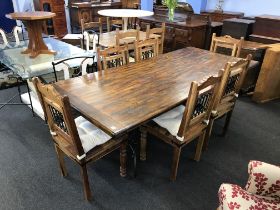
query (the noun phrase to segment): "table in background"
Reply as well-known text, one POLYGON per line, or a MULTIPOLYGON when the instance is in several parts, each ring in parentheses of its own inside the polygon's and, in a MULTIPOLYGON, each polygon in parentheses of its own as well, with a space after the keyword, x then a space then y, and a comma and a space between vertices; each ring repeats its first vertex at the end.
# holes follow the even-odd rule
POLYGON ((21 52, 23 54, 29 54, 30 52, 30 58, 34 58, 38 56, 40 54, 55 54, 56 52, 52 50, 48 49, 48 48, 44 42, 42 36, 42 28, 45 20, 50 19, 56 15, 55 13, 47 12, 38 11, 34 12, 19 12, 7 14, 6 17, 11 18, 9 19, 19 20, 23 21, 27 28, 29 40, 28 48, 21 52))
POLYGON ((54 84, 55 88, 62 94, 69 95, 71 105, 89 120, 109 134, 113 136, 128 131, 184 102, 187 99, 190 86, 192 81, 200 81, 212 75, 217 75, 220 69, 224 68, 226 62, 239 60, 239 58, 232 57, 210 52, 205 50, 190 47, 160 55, 157 57, 137 63, 132 63, 113 70, 105 71, 101 71, 88 75, 70 79, 66 81, 60 81, 54 84))
POLYGON ((151 16, 155 13, 148 11, 144 10, 130 9, 107 9, 105 10, 99 10, 98 13, 100 15, 110 17, 118 17, 123 18, 124 25, 123 26, 123 30, 125 31, 127 30, 128 22, 128 18, 133 17, 142 17, 151 16))

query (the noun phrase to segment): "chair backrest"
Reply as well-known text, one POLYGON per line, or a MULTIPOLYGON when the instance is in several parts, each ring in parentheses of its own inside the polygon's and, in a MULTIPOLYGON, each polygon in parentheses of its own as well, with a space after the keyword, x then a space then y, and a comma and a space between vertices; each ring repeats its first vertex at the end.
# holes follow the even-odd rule
MULTIPOLYGON (((229 62, 225 65, 224 69, 224 73, 222 78, 220 87, 213 107, 214 112, 219 111, 221 111, 225 113, 233 109, 235 102, 241 88, 247 72, 248 67, 250 63, 252 56, 253 55, 249 54, 246 59, 241 59, 237 62, 229 62)), ((216 114, 218 113, 213 113, 216 114)))
POLYGON ((116 28, 121 28, 122 30, 123 26, 123 19, 113 19, 109 17, 107 17, 107 32, 111 32, 109 31, 113 30, 113 26, 118 27, 116 28))
POLYGON ((235 57, 239 57, 242 49, 242 46, 244 42, 244 37, 241 37, 239 41, 239 39, 232 38, 231 36, 227 35, 219 37, 216 36, 216 33, 213 33, 212 38, 211 46, 210 47, 210 51, 215 52, 217 52, 220 48, 229 49, 231 50, 231 56, 235 57))
POLYGON ((43 84, 38 77, 33 78, 33 83, 36 89, 39 99, 44 111, 50 130, 52 136, 56 143, 63 147, 68 147, 73 154, 74 157, 78 156, 78 158, 85 154, 80 140, 75 122, 71 112, 71 108, 68 96, 64 96, 60 95, 52 85, 48 84, 43 84))
POLYGON ((187 101, 185 109, 178 133, 178 137, 183 137, 190 134, 189 133, 191 130, 191 135, 195 135, 200 133, 206 128, 203 126, 208 124, 211 112, 213 107, 214 101, 218 91, 221 79, 221 75, 215 77, 210 77, 206 80, 201 83, 193 82, 191 84, 187 101))
MULTIPOLYGON (((23 38, 23 31, 22 27, 18 26, 16 26, 14 27, 12 32, 15 40, 15 46, 16 46, 20 45, 20 41, 19 34, 21 33, 23 38)), ((2 29, 0 27, 0 33, 1 39, 3 43, 4 48, 5 47, 8 46, 6 47, 11 47, 9 43, 8 38, 6 32, 2 29)))
POLYGON ((159 52, 159 46, 158 39, 156 38, 149 38, 151 39, 146 39, 142 41, 135 41, 135 58, 136 62, 140 62, 139 61, 148 59, 154 57, 158 56, 159 52))
POLYGON ((92 65, 94 61, 94 57, 80 56, 81 57, 76 57, 64 59, 57 62, 52 62, 53 70, 53 72, 55 76, 55 80, 57 83, 58 79, 57 72, 63 71, 64 79, 63 77, 64 80, 68 79, 72 76, 73 77, 81 75, 86 75, 87 73, 87 69, 88 65, 92 65), (71 75, 71 68, 72 70, 74 66, 78 71, 76 71, 72 72, 73 74, 71 75))
POLYGON ((131 43, 135 41, 139 40, 140 33, 139 32, 139 28, 138 28, 135 30, 121 31, 120 32, 118 28, 116 30, 116 46, 119 46, 125 44, 131 43))
POLYGON ((90 48, 92 48, 92 52, 96 52, 97 51, 97 47, 99 44, 99 34, 97 33, 89 33, 89 32, 85 30, 83 33, 83 39, 82 37, 83 41, 82 42, 85 47, 82 47, 86 49, 86 51, 90 51, 90 48))
POLYGON ((163 52, 164 43, 165 35, 165 22, 163 22, 161 27, 159 28, 152 28, 151 30, 150 25, 147 25, 146 34, 146 38, 154 38, 153 35, 159 35, 158 39, 159 45, 159 53, 162 54, 163 52))
POLYGON ((118 46, 112 47, 102 50, 98 47, 97 50, 97 56, 98 54, 97 62, 98 70, 106 70, 110 68, 114 68, 125 65, 128 63, 128 48, 127 44, 123 46, 118 46))
POLYGON ((102 24, 102 18, 98 18, 98 21, 96 22, 85 22, 84 19, 81 19, 81 25, 82 33, 86 30, 90 30, 88 29, 95 31, 94 29, 98 28, 99 31, 97 31, 101 34, 103 31, 102 26, 103 22, 102 24))

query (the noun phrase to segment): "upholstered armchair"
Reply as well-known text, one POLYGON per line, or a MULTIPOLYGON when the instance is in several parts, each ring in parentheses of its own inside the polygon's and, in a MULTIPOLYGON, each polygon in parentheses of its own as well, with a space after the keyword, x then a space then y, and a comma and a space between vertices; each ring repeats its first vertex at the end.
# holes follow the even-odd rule
POLYGON ((237 185, 231 184, 223 184, 221 185, 218 193, 220 206, 219 206, 218 210, 234 210, 238 209, 243 210, 280 210, 280 167, 262 162, 258 161, 250 161, 248 167, 249 178, 246 185, 245 189, 244 189, 237 185))

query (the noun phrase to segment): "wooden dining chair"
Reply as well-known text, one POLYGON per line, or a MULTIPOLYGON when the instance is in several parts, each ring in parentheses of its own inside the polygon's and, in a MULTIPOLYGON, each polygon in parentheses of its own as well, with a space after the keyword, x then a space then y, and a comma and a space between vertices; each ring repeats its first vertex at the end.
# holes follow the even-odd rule
POLYGON ((122 17, 121 19, 113 19, 109 17, 106 18, 107 22, 107 32, 113 31, 117 29, 117 28, 121 30, 123 27, 123 21, 122 17))
POLYGON ((213 106, 213 110, 211 113, 211 115, 208 128, 207 129, 205 137, 205 143, 204 147, 206 150, 210 138, 214 121, 226 115, 226 118, 223 130, 222 135, 226 134, 235 105, 237 99, 239 94, 240 89, 246 76, 247 70, 251 60, 252 56, 253 55, 249 54, 246 59, 242 59, 237 62, 228 62, 224 68, 224 72, 216 99, 213 106))
POLYGON ((93 33, 86 30, 83 33, 82 42, 83 46, 83 50, 84 49, 89 52, 94 52, 94 54, 97 50, 97 48, 99 44, 99 40, 100 38, 99 33, 97 33, 93 32, 93 33))
POLYGON ((229 50, 231 51, 230 55, 234 57, 239 57, 242 49, 242 46, 244 42, 244 38, 242 36, 239 41, 239 39, 232 38, 231 36, 227 35, 219 37, 216 36, 216 33, 213 33, 212 38, 210 49, 211 52, 223 52, 223 54, 225 54, 227 53, 223 51, 229 50))
POLYGON ((91 162, 96 161, 106 155, 117 149, 120 149, 120 175, 125 178, 126 174, 126 154, 127 136, 123 135, 118 137, 112 137, 107 134, 96 126, 91 123, 81 116, 74 119, 72 115, 69 97, 58 93, 54 86, 42 84, 42 83, 37 77, 32 79, 36 89, 41 103, 44 108, 45 113, 56 151, 61 173, 63 177, 67 176, 67 173, 64 161, 64 155, 66 155, 80 166, 85 198, 87 200, 91 200, 91 193, 87 171, 87 164, 91 162))
POLYGON ((83 19, 81 19, 81 27, 82 33, 86 30, 91 30, 97 32, 99 32, 101 34, 103 31, 103 25, 102 18, 98 18, 98 21, 96 22, 85 22, 85 20, 83 19))
POLYGON ((117 27, 116 32, 116 46, 119 46, 125 44, 130 44, 134 42, 134 41, 138 41, 140 36, 140 30, 138 27, 136 30, 120 31, 117 27))
POLYGON ((0 28, 0 44, 4 45, 0 48, 10 47, 9 48, 13 47, 9 44, 12 42, 14 42, 15 46, 16 46, 20 45, 20 41, 23 40, 24 40, 23 30, 22 26, 15 26, 12 31, 11 36, 10 33, 6 33, 3 29, 0 28), (22 38, 21 40, 20 35, 20 33, 22 38))
POLYGON ((192 82, 189 92, 187 101, 185 106, 181 105, 155 118, 140 128, 141 134, 141 143, 140 160, 146 160, 147 132, 157 137, 173 147, 173 156, 170 180, 175 181, 176 179, 181 150, 185 146, 194 140, 198 138, 194 160, 198 161, 200 160, 201 152, 204 140, 204 136, 207 128, 211 112, 213 107, 213 103, 217 93, 220 82, 221 76, 211 77, 201 83, 192 82))
POLYGON ((159 54, 162 54, 163 52, 164 43, 165 33, 165 23, 163 22, 160 28, 152 28, 151 30, 150 25, 147 25, 146 34, 146 38, 153 38, 154 35, 158 35, 159 37, 158 36, 159 50, 159 54))
POLYGON ((145 60, 154 57, 158 56, 159 52, 159 46, 158 39, 156 38, 149 38, 142 41, 135 41, 135 61, 138 62, 142 60, 145 60))
POLYGON ((128 48, 127 44, 123 46, 116 46, 104 49, 105 50, 101 50, 98 46, 97 51, 97 56, 98 54, 97 62, 98 70, 105 70, 122 66, 127 64, 129 60, 128 53, 128 48))

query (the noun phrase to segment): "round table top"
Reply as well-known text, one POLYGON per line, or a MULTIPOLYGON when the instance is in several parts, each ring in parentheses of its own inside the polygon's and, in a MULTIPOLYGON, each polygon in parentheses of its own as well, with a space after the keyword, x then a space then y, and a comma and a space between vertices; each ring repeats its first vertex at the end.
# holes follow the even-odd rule
POLYGON ((144 10, 132 9, 106 9, 104 10, 99 10, 98 13, 99 15, 113 17, 140 17, 151 16, 155 13, 148 11, 144 10))
POLYGON ((34 12, 18 12, 7 14, 6 15, 7 18, 19 20, 36 20, 49 19, 55 16, 57 14, 50 12, 36 11, 34 12))

